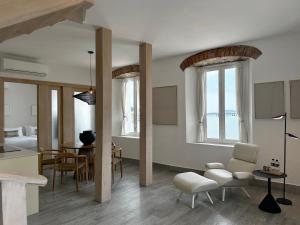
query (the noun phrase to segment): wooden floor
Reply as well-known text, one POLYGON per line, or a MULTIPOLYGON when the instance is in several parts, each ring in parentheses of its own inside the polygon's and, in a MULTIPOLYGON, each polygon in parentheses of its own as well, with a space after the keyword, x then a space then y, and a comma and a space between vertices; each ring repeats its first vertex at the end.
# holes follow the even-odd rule
MULTIPOLYGON (((300 224, 300 196, 289 193, 287 196, 293 200, 294 205, 282 207, 282 214, 269 214, 261 211, 256 207, 265 194, 265 187, 248 187, 248 189, 253 198, 247 199, 240 191, 235 190, 228 194, 225 202, 220 202, 220 190, 215 190, 212 194, 215 205, 211 205, 203 194, 197 200, 195 209, 189 208, 191 197, 187 195, 183 196, 181 201, 177 203, 176 198, 178 193, 172 184, 172 180, 176 172, 170 171, 164 167, 154 167, 154 183, 151 187, 145 188, 141 188, 138 183, 138 166, 132 162, 126 162, 124 179, 120 180, 118 174, 112 192, 112 199, 109 203, 99 204, 94 201, 94 187, 93 183, 86 184, 82 183, 80 187, 80 192, 76 194, 74 182, 70 174, 65 180, 65 184, 62 187, 57 181, 57 190, 53 194, 50 190, 50 185, 40 190, 40 213, 29 217, 29 225, 117 225, 121 224, 138 225, 190 225, 194 224, 209 225, 275 225, 291 225, 300 224)), ((278 192, 274 190, 274 195, 278 197, 278 192)))

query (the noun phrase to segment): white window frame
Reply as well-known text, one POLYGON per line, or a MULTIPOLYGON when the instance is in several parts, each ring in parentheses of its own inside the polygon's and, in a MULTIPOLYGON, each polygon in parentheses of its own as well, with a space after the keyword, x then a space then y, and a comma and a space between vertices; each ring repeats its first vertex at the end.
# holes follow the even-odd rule
POLYGON ((137 108, 138 110, 137 103, 137 99, 139 96, 138 89, 139 91, 138 86, 139 82, 138 81, 138 77, 132 77, 134 78, 130 78, 128 79, 133 79, 134 81, 134 122, 133 126, 134 128, 134 132, 129 132, 121 136, 128 136, 137 137, 139 136, 138 127, 138 113, 137 108))
MULTIPOLYGON (((239 139, 237 140, 225 139, 225 69, 232 68, 237 68, 237 71, 243 71, 240 69, 242 66, 240 63, 236 62, 234 63, 227 63, 204 67, 204 69, 205 77, 207 72, 218 70, 219 72, 219 79, 218 77, 219 83, 219 139, 209 138, 207 136, 207 119, 206 115, 207 113, 205 111, 204 126, 204 139, 206 143, 230 144, 234 144, 235 143, 240 142, 241 139, 239 131, 239 139)), ((237 74, 237 76, 241 76, 243 74, 237 74)))

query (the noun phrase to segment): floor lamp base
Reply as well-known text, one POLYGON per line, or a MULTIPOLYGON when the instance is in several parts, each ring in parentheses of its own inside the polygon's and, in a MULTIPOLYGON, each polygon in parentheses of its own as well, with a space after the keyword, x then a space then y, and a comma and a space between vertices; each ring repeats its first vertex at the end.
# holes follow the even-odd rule
POLYGON ((288 205, 292 205, 292 201, 288 199, 284 198, 278 198, 276 199, 279 204, 288 205))

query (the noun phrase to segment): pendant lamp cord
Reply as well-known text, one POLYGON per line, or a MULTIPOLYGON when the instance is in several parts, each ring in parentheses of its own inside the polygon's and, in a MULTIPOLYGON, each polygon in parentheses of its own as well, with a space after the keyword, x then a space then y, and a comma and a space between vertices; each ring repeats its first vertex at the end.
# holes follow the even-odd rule
POLYGON ((91 58, 93 53, 90 53, 90 80, 91 84, 90 87, 92 90, 92 73, 91 62, 91 58))

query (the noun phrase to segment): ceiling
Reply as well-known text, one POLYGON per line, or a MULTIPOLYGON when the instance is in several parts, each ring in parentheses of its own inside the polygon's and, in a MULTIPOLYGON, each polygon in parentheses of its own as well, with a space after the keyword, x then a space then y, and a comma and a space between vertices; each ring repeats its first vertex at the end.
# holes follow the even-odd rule
POLYGON ((0 52, 22 55, 38 58, 43 62, 84 67, 88 67, 89 61, 87 50, 94 49, 94 26, 103 26, 111 29, 113 33, 113 68, 138 62, 138 45, 142 40, 153 44, 153 58, 155 59, 168 56, 182 54, 235 43, 259 39, 266 37, 289 32, 300 31, 300 0, 253 0, 249 1, 233 0, 222 1, 218 0, 111 0, 96 0, 96 4, 87 13, 85 24, 81 25, 69 22, 64 22, 51 27, 36 31, 30 35, 26 35, 0 43, 0 52))

